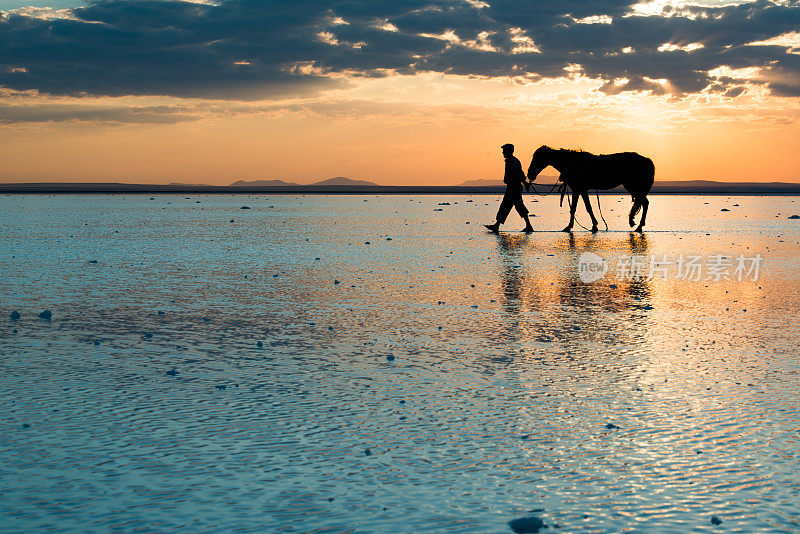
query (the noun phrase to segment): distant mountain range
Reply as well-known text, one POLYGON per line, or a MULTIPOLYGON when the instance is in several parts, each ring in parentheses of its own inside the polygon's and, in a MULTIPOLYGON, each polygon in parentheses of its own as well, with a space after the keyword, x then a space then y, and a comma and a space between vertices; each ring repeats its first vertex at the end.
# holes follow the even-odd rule
POLYGON ((323 187, 333 186, 340 187, 342 186, 349 187, 353 186, 358 187, 381 187, 376 183, 360 180, 356 180, 344 177, 336 177, 309 184, 301 184, 290 182, 286 182, 282 180, 255 180, 251 181, 239 180, 231 184, 231 186, 238 187, 314 187, 320 186, 323 187))
MULTIPOLYGON (((299 193, 354 194, 362 193, 399 194, 491 193, 502 193, 506 187, 500 180, 468 180, 458 185, 444 186, 385 186, 362 180, 355 180, 344 177, 336 177, 309 184, 300 184, 278 180, 239 180, 228 186, 178 183, 164 184, 96 183, 0 183, 0 193, 299 193)), ((651 193, 658 194, 800 194, 800 183, 782 182, 726 182, 706 180, 656 180, 651 193)), ((541 176, 533 183, 546 188, 539 188, 539 193, 553 193, 552 184, 557 183, 556 176, 541 176)), ((602 193, 620 194, 626 191, 619 187, 602 193)))

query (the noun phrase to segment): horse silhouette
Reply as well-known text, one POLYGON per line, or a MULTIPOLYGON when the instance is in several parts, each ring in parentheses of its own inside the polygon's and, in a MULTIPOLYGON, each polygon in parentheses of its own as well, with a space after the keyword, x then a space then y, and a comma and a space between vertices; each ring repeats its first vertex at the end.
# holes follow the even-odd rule
POLYGON ((593 224, 591 232, 597 232, 597 221, 592 210, 588 193, 592 189, 610 189, 622 185, 632 198, 633 204, 629 216, 629 223, 632 228, 635 224, 634 217, 642 208, 642 217, 636 231, 641 233, 645 222, 649 204, 647 194, 653 185, 655 168, 651 159, 632 152, 598 155, 578 150, 554 149, 543 145, 534 152, 527 174, 531 184, 545 167, 551 166, 560 172, 559 180, 563 182, 561 193, 563 199, 565 188, 569 187, 572 197, 570 205, 570 222, 562 231, 570 232, 574 224, 578 195, 583 198, 584 204, 593 224))

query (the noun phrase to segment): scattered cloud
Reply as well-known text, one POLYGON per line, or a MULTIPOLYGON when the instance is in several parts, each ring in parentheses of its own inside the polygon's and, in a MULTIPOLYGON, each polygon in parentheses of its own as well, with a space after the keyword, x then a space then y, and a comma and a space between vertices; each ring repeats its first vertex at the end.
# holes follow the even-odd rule
POLYGON ((50 95, 94 96, 159 95, 170 97, 251 101, 309 97, 352 83, 352 78, 437 73, 485 77, 558 78, 580 66, 580 75, 601 81, 602 90, 614 94, 636 91, 686 98, 712 86, 738 93, 738 77, 713 74, 723 67, 734 73, 768 69, 772 77, 752 77, 749 82, 786 97, 800 92, 797 82, 800 77, 800 0, 655 0, 644 2, 613 0, 518 3, 510 0, 411 0, 401 3, 384 0, 309 0, 301 3, 253 0, 186 1, 182 0, 90 0, 84 5, 70 9, 22 8, 0 12, 0 86, 19 91, 33 90, 50 95))

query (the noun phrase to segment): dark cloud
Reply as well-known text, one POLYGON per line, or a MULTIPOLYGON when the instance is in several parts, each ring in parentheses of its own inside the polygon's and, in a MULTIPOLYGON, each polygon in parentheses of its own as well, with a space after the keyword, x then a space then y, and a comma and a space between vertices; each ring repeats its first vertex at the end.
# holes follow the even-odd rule
POLYGON ((405 73, 431 71, 492 76, 530 74, 540 77, 562 76, 567 65, 580 65, 586 75, 607 80, 602 90, 612 93, 629 90, 692 93, 714 84, 730 85, 728 95, 736 95, 741 81, 712 79, 707 72, 725 64, 732 69, 763 67, 784 72, 781 80, 762 81, 779 94, 797 96, 798 58, 779 46, 746 46, 800 28, 800 1, 773 2, 762 0, 736 6, 667 8, 666 16, 630 16, 632 1, 599 0, 546 2, 490 1, 488 6, 464 0, 439 0, 399 2, 383 0, 308 0, 301 2, 250 0, 228 0, 212 5, 172 0, 101 0, 54 17, 11 12, 0 18, 0 85, 17 90, 31 90, 60 95, 154 95, 250 100, 309 95, 345 83, 337 73, 383 76, 387 70, 405 73), (628 84, 613 81, 625 78, 628 84))
POLYGON ((194 110, 170 106, 158 106, 136 107, 69 104, 0 104, 0 124, 9 124, 39 122, 65 122, 69 121, 84 122, 97 122, 111 124, 168 124, 199 120, 200 116, 194 110))

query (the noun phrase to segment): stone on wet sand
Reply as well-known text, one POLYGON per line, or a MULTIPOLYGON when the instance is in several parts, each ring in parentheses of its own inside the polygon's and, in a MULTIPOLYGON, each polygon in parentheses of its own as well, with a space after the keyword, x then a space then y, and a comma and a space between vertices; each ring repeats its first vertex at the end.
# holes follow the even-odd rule
POLYGON ((532 516, 512 520, 508 522, 509 527, 517 534, 537 533, 542 529, 546 527, 545 523, 538 517, 532 516))
POLYGON ((797 214, 793 215, 792 215, 787 218, 789 219, 800 219, 800 215, 795 215, 797 214))
POLYGON ((619 429, 619 426, 616 425, 612 423, 609 423, 605 425, 606 429, 619 429))
POLYGON ((52 317, 52 312, 49 310, 45 310, 38 314, 38 318, 39 317, 46 320, 50 320, 52 317))

